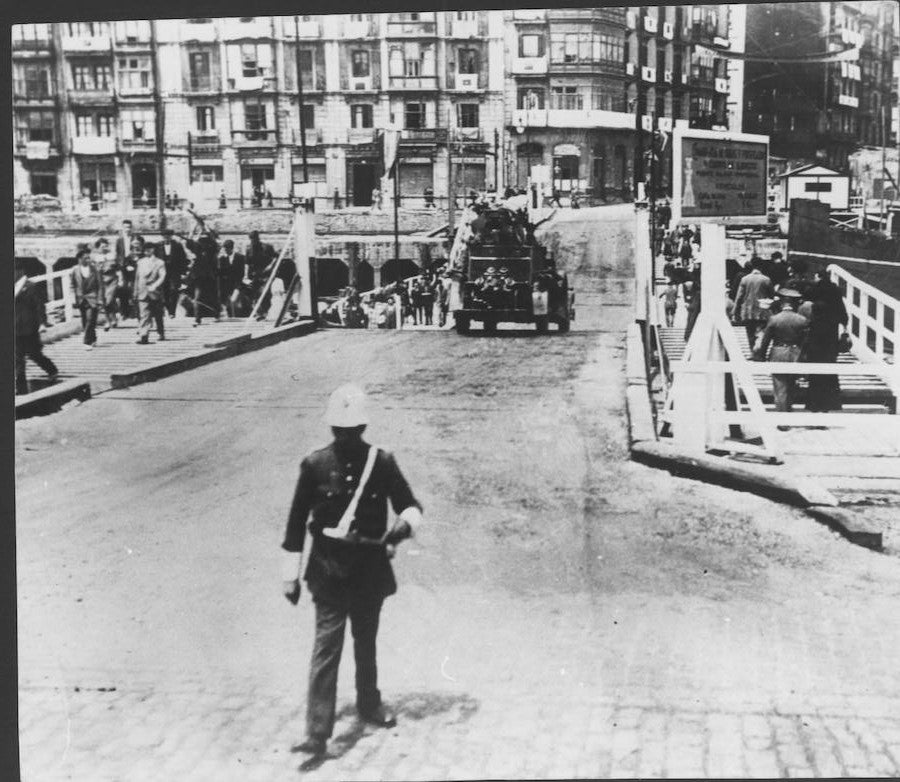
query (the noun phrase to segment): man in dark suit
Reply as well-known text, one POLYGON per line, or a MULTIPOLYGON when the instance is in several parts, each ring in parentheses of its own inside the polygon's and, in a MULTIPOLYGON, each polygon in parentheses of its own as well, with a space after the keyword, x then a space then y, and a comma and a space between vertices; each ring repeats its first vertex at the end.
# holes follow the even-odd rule
POLYGON ((162 234, 162 241, 157 245, 155 255, 164 261, 166 273, 163 293, 165 305, 170 317, 174 317, 183 277, 188 265, 186 252, 182 244, 173 238, 174 233, 172 229, 163 229, 162 234))
POLYGON ((116 239, 115 250, 116 261, 121 266, 126 258, 131 252, 131 245, 134 237, 132 220, 122 220, 121 230, 116 239))
POLYGON ((47 373, 51 381, 55 380, 58 374, 57 366, 43 352, 40 330, 48 325, 44 303, 36 286, 28 280, 23 263, 17 258, 15 262, 15 271, 17 280, 15 286, 15 361, 16 395, 28 393, 26 373, 26 358, 30 358, 47 373))
POLYGON ((233 240, 229 239, 223 242, 223 252, 219 260, 219 275, 222 298, 225 304, 228 317, 237 317, 241 298, 248 295, 243 291, 248 283, 246 258, 243 254, 236 252, 233 240))

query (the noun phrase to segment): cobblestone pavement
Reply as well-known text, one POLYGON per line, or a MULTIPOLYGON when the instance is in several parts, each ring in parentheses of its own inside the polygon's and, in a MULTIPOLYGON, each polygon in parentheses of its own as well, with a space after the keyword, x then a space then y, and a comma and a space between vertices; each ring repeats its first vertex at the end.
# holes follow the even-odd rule
POLYGON ((16 423, 21 752, 25 780, 154 781, 678 777, 897 776, 900 772, 900 683, 896 662, 900 568, 895 559, 852 546, 800 513, 754 496, 676 478, 627 461, 622 367, 625 309, 602 289, 580 295, 579 329, 564 337, 460 338, 451 333, 325 332, 137 388, 111 392, 63 414, 16 423), (318 416, 329 391, 350 376, 363 381, 374 399, 371 439, 392 449, 426 507, 428 525, 395 559, 400 591, 386 603, 379 640, 380 686, 400 722, 387 732, 361 725, 354 714, 352 658, 342 661, 338 696, 339 720, 325 760, 309 765, 289 750, 302 736, 305 683, 314 624, 308 594, 295 609, 280 594, 277 552, 300 455, 328 439, 318 416))

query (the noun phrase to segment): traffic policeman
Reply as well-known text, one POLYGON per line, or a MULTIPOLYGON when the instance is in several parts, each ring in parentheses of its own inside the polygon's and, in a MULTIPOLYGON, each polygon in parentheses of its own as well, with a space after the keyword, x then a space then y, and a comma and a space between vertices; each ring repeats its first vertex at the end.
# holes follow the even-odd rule
POLYGON ((306 718, 306 740, 294 749, 321 756, 334 727, 338 669, 343 645, 346 621, 350 618, 356 668, 356 706, 362 720, 383 727, 394 727, 396 719, 383 705, 377 685, 376 638, 383 599, 395 592, 397 587, 390 561, 395 545, 411 536, 422 520, 422 509, 391 454, 367 443, 361 438, 369 421, 365 393, 355 385, 347 384, 335 389, 329 400, 323 421, 332 428, 333 443, 308 455, 302 462, 283 542, 283 590, 287 599, 296 606, 301 592, 298 577, 308 519, 312 547, 304 575, 316 609, 315 640, 310 669, 306 718), (399 518, 388 527, 388 500, 399 518))

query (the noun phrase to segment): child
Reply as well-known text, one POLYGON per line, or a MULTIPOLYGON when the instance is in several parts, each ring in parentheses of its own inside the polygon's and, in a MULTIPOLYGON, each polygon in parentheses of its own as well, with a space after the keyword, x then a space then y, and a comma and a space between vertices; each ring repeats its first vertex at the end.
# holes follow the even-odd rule
POLYGON ((673 327, 677 307, 678 293, 678 284, 670 278, 664 290, 659 297, 664 300, 664 308, 666 323, 666 327, 673 327))

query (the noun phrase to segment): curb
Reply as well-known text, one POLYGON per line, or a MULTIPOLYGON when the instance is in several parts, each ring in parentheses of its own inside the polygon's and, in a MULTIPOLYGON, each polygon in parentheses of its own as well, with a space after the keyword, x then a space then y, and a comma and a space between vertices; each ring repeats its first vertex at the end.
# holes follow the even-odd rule
POLYGON ((814 482, 796 478, 782 468, 733 461, 701 452, 689 451, 658 439, 653 421, 653 414, 643 362, 643 343, 639 326, 635 323, 628 326, 626 341, 626 405, 629 424, 629 441, 632 460, 654 468, 664 469, 674 475, 702 481, 741 491, 745 491, 803 509, 810 517, 834 530, 852 543, 877 551, 883 551, 882 533, 859 514, 839 506, 838 500, 829 492, 814 482))
POLYGON ((160 379, 211 363, 273 345, 286 340, 306 335, 317 330, 316 321, 309 320, 280 327, 270 332, 258 336, 242 335, 224 341, 211 349, 172 361, 151 366, 131 372, 111 375, 111 389, 120 389, 160 379))
POLYGON ((84 402, 92 396, 89 382, 75 379, 62 382, 16 398, 15 405, 15 420, 57 412, 66 404, 73 401, 84 402))

